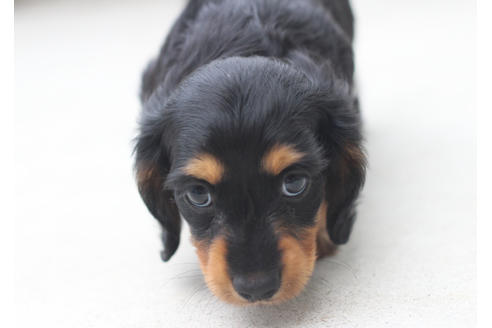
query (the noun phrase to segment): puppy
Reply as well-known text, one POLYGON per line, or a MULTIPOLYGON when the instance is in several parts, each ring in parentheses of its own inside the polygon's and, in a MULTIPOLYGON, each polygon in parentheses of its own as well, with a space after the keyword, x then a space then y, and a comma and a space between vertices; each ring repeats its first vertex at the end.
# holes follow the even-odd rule
POLYGON ((353 85, 354 62, 352 49, 353 17, 347 0, 190 0, 168 36, 157 58, 144 71, 141 95, 143 107, 135 151, 137 184, 142 198, 151 213, 161 223, 163 244, 162 259, 166 262, 175 252, 180 241, 181 217, 188 223, 207 285, 218 298, 233 304, 275 304, 292 298, 300 293, 312 274, 316 259, 333 253, 337 244, 347 243, 356 215, 355 203, 365 178, 365 158, 362 146, 361 126, 357 97, 353 85))

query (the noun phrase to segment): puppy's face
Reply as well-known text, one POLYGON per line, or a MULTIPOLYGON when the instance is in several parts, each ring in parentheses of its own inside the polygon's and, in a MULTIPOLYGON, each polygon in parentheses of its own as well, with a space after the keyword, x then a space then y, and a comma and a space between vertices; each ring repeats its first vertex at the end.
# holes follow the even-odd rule
POLYGON ((225 301, 236 304, 276 303, 292 298, 302 290, 311 275, 317 255, 324 255, 333 249, 327 228, 334 225, 327 221, 345 191, 340 188, 341 180, 350 184, 351 165, 362 165, 363 158, 355 143, 347 140, 339 146, 340 139, 327 141, 333 131, 320 132, 320 122, 327 128, 333 124, 332 119, 324 117, 320 104, 327 105, 316 92, 314 82, 284 65, 267 60, 249 59, 229 59, 207 66, 185 81, 165 102, 157 95, 150 99, 147 106, 162 108, 161 115, 149 118, 147 135, 143 130, 137 146, 137 165, 140 191, 150 210, 163 225, 166 261, 174 252, 179 241, 179 213, 188 222, 206 282, 213 293, 225 301), (151 148, 151 136, 158 149, 151 148), (148 161, 153 150, 154 163, 148 161), (147 144, 140 142, 146 138, 147 144), (141 148, 146 153, 138 153, 141 148))
POLYGON ((189 224, 205 278, 209 287, 218 297, 233 303, 240 303, 264 301, 275 302, 287 299, 299 293, 311 274, 316 256, 316 237, 318 230, 317 224, 324 221, 326 208, 322 205, 323 183, 320 177, 320 161, 307 150, 298 149, 293 144, 277 143, 263 148, 258 145, 243 147, 239 146, 220 150, 212 148, 197 153, 186 160, 185 164, 172 173, 173 179, 169 184, 175 192, 175 200, 180 212, 189 224))

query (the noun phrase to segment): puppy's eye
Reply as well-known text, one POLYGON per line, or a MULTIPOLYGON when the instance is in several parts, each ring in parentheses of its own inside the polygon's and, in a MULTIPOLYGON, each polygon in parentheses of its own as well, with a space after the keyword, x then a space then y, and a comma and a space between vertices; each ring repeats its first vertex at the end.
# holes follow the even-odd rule
POLYGON ((287 196, 292 197, 300 195, 306 189, 308 180, 306 176, 305 175, 297 174, 289 174, 284 177, 284 178, 282 186, 282 192, 287 196))
POLYGON ((198 207, 206 207, 210 205, 212 200, 211 197, 210 193, 206 187, 201 185, 194 185, 196 186, 192 186, 186 193, 186 196, 191 204, 198 207))

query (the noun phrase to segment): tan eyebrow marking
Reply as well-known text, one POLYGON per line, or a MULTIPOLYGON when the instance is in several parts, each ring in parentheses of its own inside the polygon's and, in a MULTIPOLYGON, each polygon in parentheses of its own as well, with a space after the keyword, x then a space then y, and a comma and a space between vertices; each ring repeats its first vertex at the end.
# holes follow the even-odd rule
POLYGON ((262 160, 262 166, 265 171, 271 174, 276 175, 280 173, 286 168, 301 159, 304 155, 304 154, 295 150, 293 146, 285 144, 276 144, 265 154, 262 160))
POLYGON ((189 160, 185 167, 182 169, 184 173, 206 181, 212 184, 217 184, 222 178, 224 171, 224 166, 217 158, 210 154, 206 153, 203 153, 189 160))

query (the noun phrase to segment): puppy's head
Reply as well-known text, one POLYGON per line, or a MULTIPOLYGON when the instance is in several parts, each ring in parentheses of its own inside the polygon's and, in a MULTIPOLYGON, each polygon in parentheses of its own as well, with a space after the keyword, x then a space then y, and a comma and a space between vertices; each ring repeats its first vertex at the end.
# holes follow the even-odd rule
POLYGON ((355 215, 353 204, 364 177, 364 158, 360 147, 359 118, 355 102, 346 86, 335 79, 323 83, 280 62, 257 58, 231 58, 213 62, 192 74, 169 96, 164 97, 159 88, 145 104, 136 150, 136 165, 139 190, 147 206, 163 227, 163 260, 169 260, 179 245, 180 215, 188 222, 204 276, 209 288, 221 299, 234 304, 277 303, 292 298, 302 290, 311 275, 316 258, 325 254, 330 243, 340 244, 347 241, 355 215))

